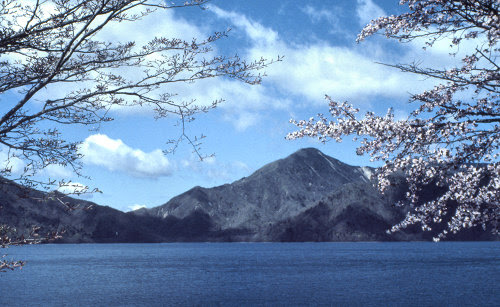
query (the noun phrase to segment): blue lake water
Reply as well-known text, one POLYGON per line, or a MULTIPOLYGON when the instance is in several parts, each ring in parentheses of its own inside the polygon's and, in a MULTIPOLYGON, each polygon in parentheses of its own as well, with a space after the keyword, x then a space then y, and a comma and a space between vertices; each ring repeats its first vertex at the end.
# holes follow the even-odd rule
POLYGON ((8 253, 8 259, 25 259, 27 263, 24 269, 0 274, 0 306, 33 306, 37 305, 78 306, 257 306, 329 305, 356 306, 500 306, 500 242, 458 242, 430 243, 407 243, 213 243, 40 245, 17 247, 0 251, 8 253))

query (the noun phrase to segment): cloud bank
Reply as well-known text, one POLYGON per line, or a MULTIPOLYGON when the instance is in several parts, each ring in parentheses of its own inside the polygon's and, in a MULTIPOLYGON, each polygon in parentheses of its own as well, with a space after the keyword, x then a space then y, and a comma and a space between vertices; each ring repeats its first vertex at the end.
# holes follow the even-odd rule
POLYGON ((158 149, 148 153, 141 150, 132 148, 119 139, 113 139, 103 134, 95 134, 86 138, 79 148, 79 152, 83 155, 83 162, 87 164, 101 166, 111 171, 119 171, 135 177, 140 177, 155 178, 172 175, 173 167, 162 151, 158 149))
MULTIPOLYGON (((234 12, 229 12, 215 6, 210 6, 211 11, 219 18, 228 20, 232 25, 245 33, 251 43, 251 47, 246 51, 249 58, 274 58, 278 55, 284 56, 283 62, 272 65, 266 70, 267 76, 264 80, 265 87, 276 87, 285 95, 292 94, 306 99, 307 104, 324 104, 323 96, 327 94, 339 100, 364 101, 372 99, 376 96, 392 98, 408 97, 408 92, 424 87, 417 84, 419 77, 401 73, 395 69, 378 64, 377 62, 389 62, 398 61, 405 62, 406 55, 397 55, 391 54, 375 43, 364 43, 359 49, 357 45, 343 46, 338 46, 326 41, 300 44, 293 44, 280 37, 276 31, 248 18, 242 14, 234 12)), ((357 13, 361 23, 385 12, 370 0, 358 1, 357 13)), ((306 6, 305 13, 315 20, 328 19, 333 21, 335 16, 331 11, 319 10, 306 6)))
POLYGON ((386 14, 383 9, 382 9, 378 6, 371 0, 357 0, 357 11, 356 9, 357 16, 359 20, 359 25, 364 26, 369 23, 370 23, 370 21, 375 19, 379 17, 386 16, 386 14))

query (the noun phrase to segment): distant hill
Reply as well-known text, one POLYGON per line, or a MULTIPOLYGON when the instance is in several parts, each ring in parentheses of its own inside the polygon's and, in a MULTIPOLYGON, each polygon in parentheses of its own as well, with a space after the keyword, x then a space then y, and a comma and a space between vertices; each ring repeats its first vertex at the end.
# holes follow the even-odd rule
POLYGON ((100 206, 94 203, 65 196, 61 194, 50 197, 45 193, 25 188, 13 182, 3 179, 0 183, 0 224, 5 224, 15 228, 17 232, 10 235, 15 236, 28 236, 33 226, 39 227, 38 234, 42 237, 51 232, 57 231, 62 233, 62 239, 55 241, 62 243, 82 243, 139 242, 159 242, 176 241, 205 240, 208 226, 204 222, 203 217, 195 213, 183 219, 170 218, 165 220, 146 216, 138 216, 134 214, 127 213, 105 206, 100 206))
MULTIPOLYGON (((305 148, 287 157, 264 166, 251 175, 229 184, 211 188, 196 187, 176 197, 158 207, 126 213, 89 202, 60 195, 56 199, 47 197, 45 193, 25 188, 5 179, 0 180, 0 224, 7 224, 16 227, 19 234, 28 232, 34 224, 40 227, 39 234, 57 230, 64 231, 63 238, 58 242, 175 242, 198 241, 360 241, 431 240, 433 233, 422 233, 418 227, 412 227, 401 233, 388 235, 385 231, 404 217, 407 209, 394 207, 394 203, 404 195, 405 189, 403 178, 394 177, 395 185, 387 195, 383 196, 373 187, 371 178, 374 172, 373 168, 351 166, 325 155, 317 149, 305 148)), ((450 239, 473 240, 484 240, 499 239, 487 232, 472 230, 450 239)), ((426 197, 431 197, 440 191, 434 189, 426 189, 426 197)))

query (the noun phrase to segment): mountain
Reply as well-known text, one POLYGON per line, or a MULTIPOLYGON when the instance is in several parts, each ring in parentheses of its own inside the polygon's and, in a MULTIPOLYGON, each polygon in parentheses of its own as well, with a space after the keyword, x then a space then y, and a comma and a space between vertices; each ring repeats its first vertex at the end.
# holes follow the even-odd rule
MULTIPOLYGON (((396 176, 392 179, 395 184, 384 197, 373 187, 372 176, 375 170, 371 168, 351 166, 325 155, 317 149, 305 148, 285 158, 266 165, 251 175, 229 184, 211 188, 196 187, 173 198, 165 204, 155 208, 139 210, 127 213, 86 201, 74 199, 60 194, 52 195, 20 186, 10 181, 0 178, 0 224, 7 224, 17 229, 17 235, 29 233, 32 226, 38 226, 40 236, 55 231, 63 232, 63 238, 57 242, 175 242, 198 241, 359 241, 430 240, 435 233, 424 233, 416 226, 396 234, 388 235, 385 231, 405 216, 407 209, 392 206, 405 192, 404 178, 396 176)), ((463 240, 484 240, 499 239, 490 234, 476 229, 461 233, 450 239, 463 240)), ((430 198, 441 192, 435 188, 428 188, 424 196, 430 198)))
POLYGON ((149 215, 163 218, 172 217, 182 218, 196 211, 206 213, 219 230, 233 229, 256 235, 247 239, 260 240, 261 230, 276 222, 289 217, 295 216, 314 206, 318 201, 347 183, 368 183, 373 170, 368 168, 353 167, 325 155, 316 149, 307 148, 298 151, 286 158, 271 163, 258 170, 250 176, 232 183, 208 189, 196 187, 172 199, 164 205, 148 210, 149 215))
MULTIPOLYGON (((372 177, 374 168, 350 166, 326 155, 314 148, 306 148, 298 151, 284 159, 278 160, 262 167, 250 176, 232 183, 212 188, 196 187, 172 199, 163 205, 139 213, 144 216, 151 216, 165 219, 172 218, 183 218, 195 213, 205 216, 211 223, 211 231, 226 234, 218 239, 233 241, 376 241, 399 240, 430 240, 435 233, 423 233, 415 226, 397 234, 387 235, 386 230, 403 219, 409 209, 392 206, 406 193, 404 178, 396 176, 392 179, 396 185, 383 197, 373 186, 372 177)), ((453 239, 491 239, 491 235, 482 231, 469 231, 459 235, 453 239)), ((426 197, 434 197, 439 191, 434 188, 429 188, 425 191, 426 197)))
POLYGON ((197 241, 207 240, 206 234, 210 226, 203 215, 195 213, 181 219, 174 218, 160 219, 148 216, 139 216, 135 214, 125 213, 112 208, 58 194, 51 195, 21 186, 11 181, 0 178, 0 224, 9 225, 17 230, 8 234, 12 237, 26 237, 30 234, 33 227, 38 227, 36 234, 42 238, 53 232, 59 232, 63 237, 55 241, 61 243, 80 243, 137 242, 197 241))

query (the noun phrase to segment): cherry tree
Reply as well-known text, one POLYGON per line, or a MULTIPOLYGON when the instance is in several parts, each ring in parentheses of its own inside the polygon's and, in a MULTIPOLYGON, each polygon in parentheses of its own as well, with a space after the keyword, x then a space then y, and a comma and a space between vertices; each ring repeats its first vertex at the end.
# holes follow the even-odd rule
MULTIPOLYGON (((162 33, 152 33, 146 44, 138 45, 133 41, 120 42, 105 40, 106 36, 100 36, 103 31, 122 24, 138 21, 160 11, 193 6, 203 7, 206 0, 174 1, 148 0, 7 0, 0 3, 0 94, 3 98, 0 116, 0 143, 9 161, 22 160, 27 166, 19 179, 23 184, 31 186, 51 187, 55 182, 38 182, 33 177, 39 170, 53 164, 73 167, 74 172, 80 172, 81 165, 78 150, 79 140, 71 141, 63 138, 61 133, 66 125, 96 126, 112 119, 110 110, 140 106, 154 109, 156 119, 174 115, 182 121, 179 140, 187 140, 198 154, 197 140, 185 134, 184 124, 192 120, 194 114, 207 111, 216 106, 221 100, 210 103, 185 100, 171 86, 176 83, 188 84, 203 79, 220 77, 236 79, 249 84, 259 84, 262 76, 256 72, 272 62, 264 59, 247 62, 236 56, 215 55, 212 46, 217 41, 227 36, 227 32, 218 32, 208 37, 189 40, 156 36, 162 33), (63 88, 71 88, 61 93, 59 88, 63 88)), ((0 176, 11 174, 12 163, 0 169, 0 176)))
MULTIPOLYGON (((205 0, 184 0, 180 1, 148 0, 6 0, 0 2, 0 146, 2 157, 0 168, 0 184, 14 184, 8 178, 27 187, 34 187, 48 190, 64 186, 71 186, 72 182, 39 178, 40 171, 53 164, 71 168, 77 175, 82 175, 81 155, 78 150, 81 141, 65 138, 62 133, 68 125, 91 129, 112 120, 113 110, 120 108, 142 107, 154 110, 154 118, 176 117, 180 123, 177 137, 173 142, 174 148, 180 141, 186 141, 201 158, 199 151, 199 139, 186 133, 185 124, 191 121, 195 114, 206 112, 218 105, 222 100, 207 103, 184 99, 175 89, 174 84, 191 84, 196 87, 196 81, 213 78, 229 78, 252 85, 261 83, 261 75, 258 71, 273 62, 262 58, 248 62, 235 55, 216 54, 212 45, 227 36, 227 32, 217 32, 207 37, 184 39, 172 37, 161 37, 162 33, 150 33, 148 38, 140 37, 144 44, 134 43, 138 38, 131 37, 129 41, 116 41, 106 39, 105 31, 150 17, 167 10, 194 7, 204 8, 205 0), (24 168, 19 176, 12 171, 16 161, 22 161, 24 168)), ((37 242, 41 239, 30 241, 26 238, 12 238, 12 229, 0 225, 0 247, 37 242)), ((20 266, 21 262, 6 262, 0 258, 0 270, 20 266)), ((77 193, 90 192, 87 187, 77 186, 77 193)))
POLYGON ((369 154, 372 160, 385 162, 377 174, 377 186, 384 193, 391 185, 392 174, 403 174, 409 187, 405 200, 400 205, 409 204, 411 209, 405 219, 390 230, 394 232, 413 224, 420 224, 423 230, 431 230, 434 224, 446 223, 447 227, 433 239, 440 240, 448 234, 479 225, 498 234, 500 229, 500 103, 499 99, 500 89, 499 43, 500 29, 499 0, 402 0, 399 4, 407 6, 406 12, 396 16, 380 17, 364 27, 358 37, 358 42, 381 31, 387 37, 402 42, 422 42, 424 49, 432 46, 437 42, 450 41, 450 56, 457 59, 456 50, 467 50, 467 54, 457 58, 459 64, 452 68, 423 67, 417 64, 387 64, 404 72, 422 75, 437 81, 435 87, 422 93, 411 95, 410 104, 415 107, 407 119, 396 119, 391 108, 384 116, 369 112, 361 116, 359 108, 346 102, 339 102, 327 96, 332 120, 320 115, 309 120, 291 121, 300 129, 287 135, 288 140, 309 136, 324 141, 331 139, 341 142, 345 136, 351 136, 360 143, 356 154, 369 154), (437 185, 442 192, 435 200, 422 199, 421 193, 428 185, 437 185))

